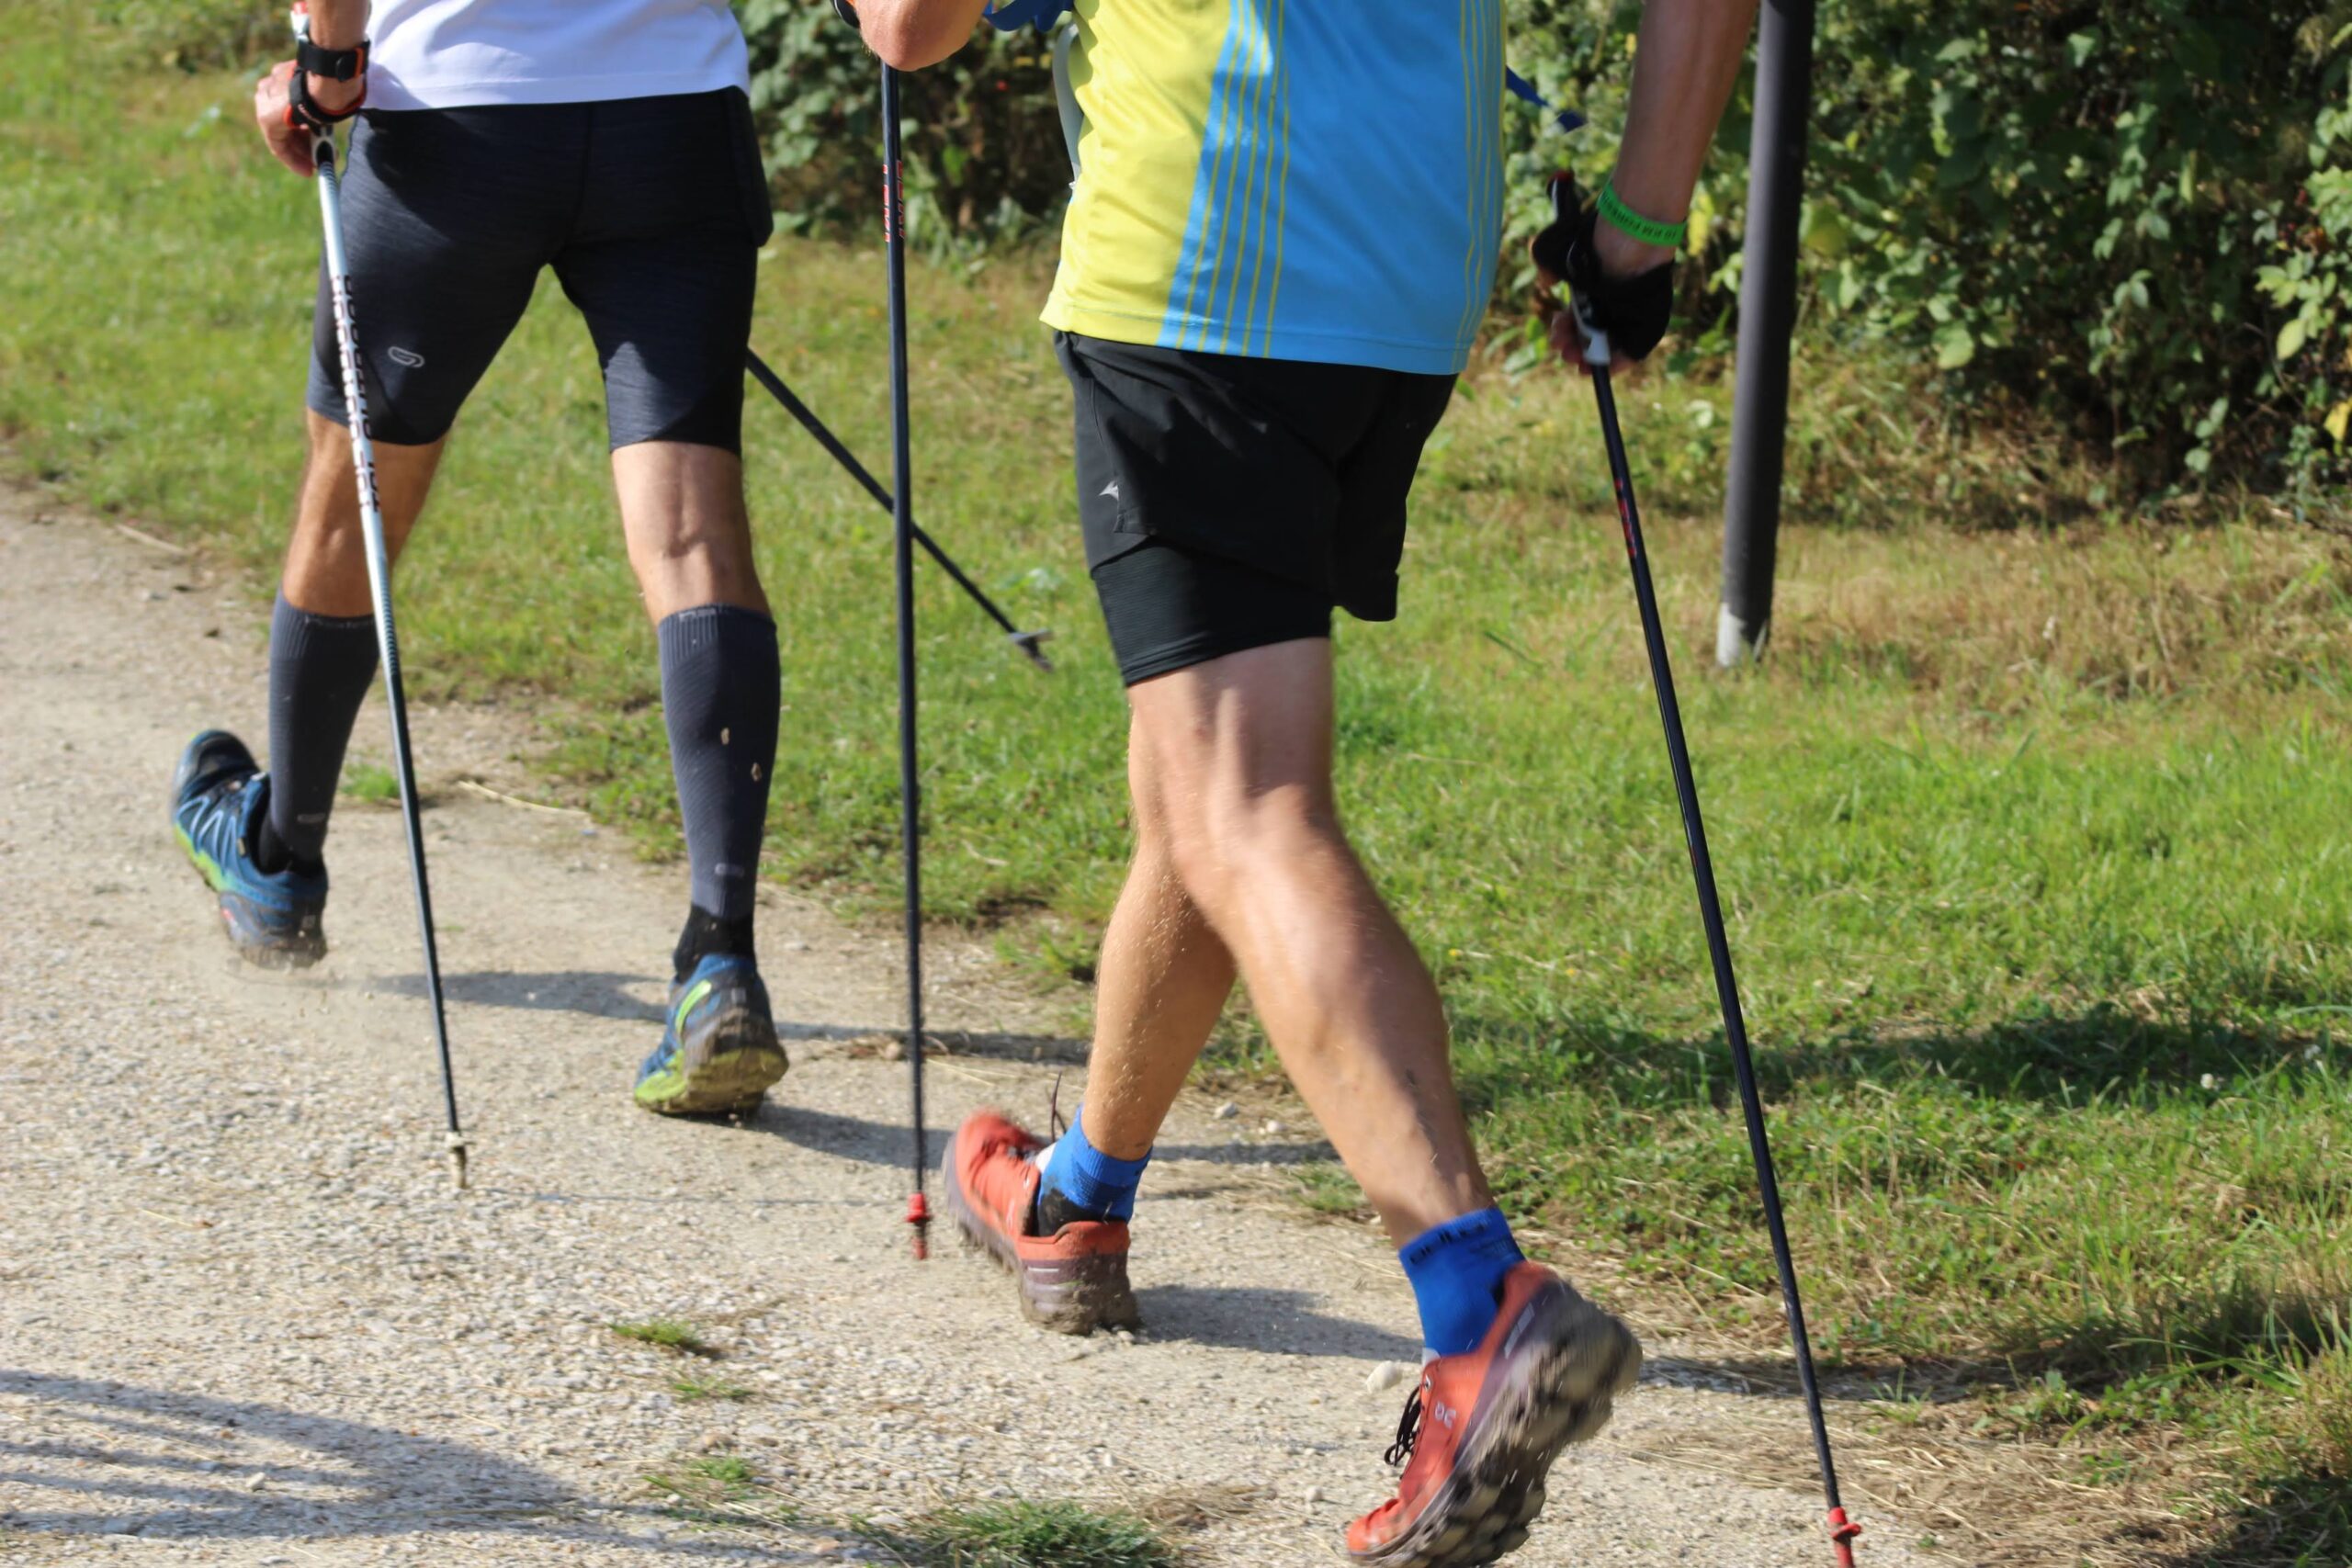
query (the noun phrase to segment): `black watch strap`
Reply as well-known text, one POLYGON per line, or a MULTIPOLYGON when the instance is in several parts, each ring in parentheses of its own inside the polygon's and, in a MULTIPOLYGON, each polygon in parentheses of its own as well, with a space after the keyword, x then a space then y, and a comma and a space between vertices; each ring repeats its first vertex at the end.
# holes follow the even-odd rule
POLYGON ((346 83, 366 73, 370 43, 364 40, 353 49, 331 50, 316 45, 306 37, 297 39, 296 61, 300 72, 346 83))

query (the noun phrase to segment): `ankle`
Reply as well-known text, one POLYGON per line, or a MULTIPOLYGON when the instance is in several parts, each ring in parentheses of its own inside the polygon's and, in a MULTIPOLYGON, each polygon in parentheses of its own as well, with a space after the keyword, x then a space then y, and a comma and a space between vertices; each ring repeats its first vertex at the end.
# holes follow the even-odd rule
POLYGON ((322 870, 322 864, 315 856, 306 857, 299 854, 279 836, 268 813, 264 811, 248 850, 254 867, 265 875, 276 876, 290 870, 301 874, 317 876, 322 870))
POLYGON ((1124 1221, 1132 1217, 1136 1190, 1150 1158, 1149 1151, 1132 1160, 1104 1155, 1087 1141, 1083 1104, 1067 1132, 1039 1156, 1040 1179, 1035 1211, 1039 1235, 1050 1235, 1072 1221, 1124 1221))
POLYGON ((704 958, 715 955, 735 956, 754 963, 753 918, 748 914, 729 919, 714 915, 698 906, 692 906, 673 953, 674 978, 682 982, 704 958))
POLYGON ((1491 1206, 1429 1228, 1400 1249, 1398 1257, 1412 1288, 1422 1324, 1425 1349, 1436 1356, 1461 1354, 1477 1347, 1498 1314, 1503 1281, 1512 1268, 1525 1260, 1500 1210, 1491 1206))

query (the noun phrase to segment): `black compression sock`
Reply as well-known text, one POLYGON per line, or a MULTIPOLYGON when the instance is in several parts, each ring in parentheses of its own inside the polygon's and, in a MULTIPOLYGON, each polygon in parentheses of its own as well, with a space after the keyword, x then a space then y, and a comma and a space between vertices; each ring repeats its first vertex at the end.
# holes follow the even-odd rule
POLYGON ((756 872, 779 729, 780 670, 775 623, 765 615, 735 606, 709 604, 670 615, 657 626, 664 714, 690 865, 692 904, 720 921, 748 920, 752 911, 756 872))
POLYGON ((378 668, 378 648, 372 616, 334 617, 314 615, 293 606, 280 592, 273 614, 269 669, 269 796, 266 822, 252 849, 264 872, 273 874, 289 864, 314 871, 318 867, 345 750, 359 708, 378 668))
POLYGON ((250 852, 255 867, 266 875, 276 875, 290 868, 313 876, 322 870, 321 863, 314 858, 307 862, 301 861, 277 835, 269 812, 265 811, 257 827, 250 852))
POLYGON ((682 983, 702 958, 713 954, 724 954, 756 960, 753 945, 753 919, 748 914, 734 919, 723 919, 695 906, 690 911, 673 953, 674 977, 682 983))

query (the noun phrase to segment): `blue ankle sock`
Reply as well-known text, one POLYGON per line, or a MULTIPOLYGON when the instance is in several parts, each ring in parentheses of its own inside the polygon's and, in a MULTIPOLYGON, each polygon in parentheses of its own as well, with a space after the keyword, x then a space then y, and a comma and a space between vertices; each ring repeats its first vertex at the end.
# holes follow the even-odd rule
POLYGON ((1491 1207, 1436 1225, 1407 1244, 1398 1256, 1416 1296, 1426 1349, 1437 1356, 1460 1354, 1475 1348, 1490 1328, 1499 1310, 1499 1293, 1505 1274, 1524 1258, 1499 1208, 1491 1207))
POLYGON ((1048 1193, 1057 1194, 1077 1218, 1126 1221, 1132 1217, 1137 1186, 1150 1157, 1148 1151, 1139 1159, 1120 1159, 1103 1154, 1090 1145, 1083 1132, 1082 1105, 1063 1136, 1037 1156, 1042 1177, 1037 1201, 1042 1217, 1048 1193))

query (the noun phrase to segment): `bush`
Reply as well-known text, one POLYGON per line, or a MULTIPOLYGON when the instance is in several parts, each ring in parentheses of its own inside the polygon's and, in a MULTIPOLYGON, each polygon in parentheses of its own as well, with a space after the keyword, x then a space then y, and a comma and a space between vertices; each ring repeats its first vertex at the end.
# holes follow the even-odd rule
MULTIPOLYGON (((1056 222, 1070 180, 1044 40, 1032 31, 1003 35, 983 27, 974 43, 944 65, 902 78, 908 232, 914 242, 933 254, 1018 242, 1056 222)), ((877 68, 855 34, 820 0, 744 0, 739 10, 753 54, 753 97, 778 197, 778 225, 788 230, 878 232, 880 135, 877 68)))

